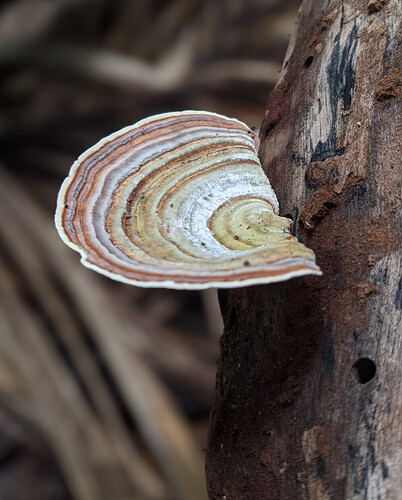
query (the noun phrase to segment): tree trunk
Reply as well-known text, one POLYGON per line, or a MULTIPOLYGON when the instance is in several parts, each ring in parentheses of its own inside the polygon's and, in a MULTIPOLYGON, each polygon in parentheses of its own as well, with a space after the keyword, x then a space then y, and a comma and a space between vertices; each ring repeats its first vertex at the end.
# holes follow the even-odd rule
POLYGON ((402 499, 402 251, 401 183, 402 179, 402 120, 401 115, 402 5, 400 0, 303 1, 297 34, 291 43, 280 80, 269 101, 261 131, 261 159, 281 204, 281 214, 293 217, 296 235, 316 252, 318 262, 324 273, 322 277, 308 277, 283 283, 218 292, 225 324, 218 370, 215 401, 211 416, 207 464, 207 476, 210 500, 377 499, 402 499))

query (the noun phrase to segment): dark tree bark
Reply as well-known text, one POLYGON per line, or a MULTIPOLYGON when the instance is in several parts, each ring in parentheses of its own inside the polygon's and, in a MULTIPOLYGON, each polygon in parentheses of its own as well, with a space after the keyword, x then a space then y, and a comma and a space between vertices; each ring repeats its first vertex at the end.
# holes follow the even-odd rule
POLYGON ((212 411, 207 459, 207 475, 210 500, 329 499, 402 499, 402 252, 402 215, 401 211, 402 153, 401 75, 402 57, 402 5, 400 0, 303 1, 297 34, 290 46, 281 79, 270 98, 261 132, 261 159, 280 201, 282 214, 292 216, 296 235, 315 251, 324 274, 273 285, 219 292, 225 326, 218 369, 215 404, 212 411))

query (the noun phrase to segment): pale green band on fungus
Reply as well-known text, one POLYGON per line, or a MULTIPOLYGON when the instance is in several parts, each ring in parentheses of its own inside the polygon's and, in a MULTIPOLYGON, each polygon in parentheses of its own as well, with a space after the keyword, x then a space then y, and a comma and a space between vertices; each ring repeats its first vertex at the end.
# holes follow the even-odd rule
POLYGON ((278 201, 262 169, 257 154, 258 137, 242 122, 213 113, 200 111, 184 111, 153 116, 108 136, 80 156, 74 164, 59 193, 56 215, 56 227, 65 243, 80 253, 83 264, 116 280, 144 287, 162 287, 182 289, 227 288, 280 281, 308 274, 321 274, 313 253, 290 234, 290 221, 278 215, 278 201))

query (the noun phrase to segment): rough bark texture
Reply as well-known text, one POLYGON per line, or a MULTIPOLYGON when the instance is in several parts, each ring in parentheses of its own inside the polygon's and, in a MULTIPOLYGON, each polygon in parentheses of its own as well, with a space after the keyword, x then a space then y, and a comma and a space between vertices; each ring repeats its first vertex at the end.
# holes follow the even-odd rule
POLYGON ((216 399, 212 410, 207 465, 210 500, 329 499, 379 499, 396 500, 402 498, 402 268, 401 249, 402 115, 401 111, 402 7, 400 0, 355 0, 343 1, 305 0, 302 5, 298 31, 288 52, 281 79, 269 101, 261 132, 263 164, 281 203, 281 213, 293 217, 294 229, 302 241, 315 250, 324 277, 298 279, 280 284, 219 292, 225 325, 217 376, 216 399))

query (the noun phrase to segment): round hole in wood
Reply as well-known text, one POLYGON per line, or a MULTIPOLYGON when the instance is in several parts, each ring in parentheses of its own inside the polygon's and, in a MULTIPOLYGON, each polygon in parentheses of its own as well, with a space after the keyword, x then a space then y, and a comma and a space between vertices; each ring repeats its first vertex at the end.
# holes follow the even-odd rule
POLYGON ((311 65, 314 58, 312 57, 314 56, 309 56, 305 61, 303 65, 304 69, 307 69, 311 65))
POLYGON ((360 358, 352 364, 352 370, 355 377, 359 383, 364 384, 368 382, 373 379, 376 373, 376 365, 371 359, 367 358, 360 358))

